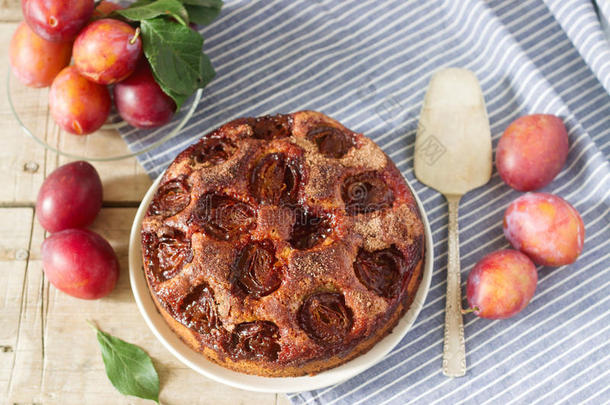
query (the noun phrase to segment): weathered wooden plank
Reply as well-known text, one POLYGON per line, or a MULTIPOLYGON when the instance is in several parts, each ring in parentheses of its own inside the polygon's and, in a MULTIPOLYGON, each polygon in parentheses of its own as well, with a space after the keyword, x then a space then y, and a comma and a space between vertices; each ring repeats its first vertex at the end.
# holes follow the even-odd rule
POLYGON ((204 403, 209 404, 275 404, 275 394, 260 394, 233 389, 207 379, 182 365, 160 344, 149 330, 139 312, 133 298, 129 284, 127 262, 129 230, 136 210, 132 208, 105 208, 92 227, 109 240, 117 252, 121 266, 121 275, 116 289, 106 298, 96 301, 83 301, 68 296, 50 287, 48 313, 46 321, 44 375, 42 397, 44 403, 73 404, 119 404, 150 403, 133 398, 124 397, 115 390, 105 376, 103 365, 94 332, 85 320, 92 320, 103 330, 142 347, 151 355, 160 374, 162 388, 160 401, 164 404, 204 403))
POLYGON ((45 231, 34 218, 30 239, 28 263, 22 287, 21 306, 19 314, 19 325, 15 350, 15 359, 13 363, 8 397, 11 403, 41 403, 41 390, 44 366, 44 322, 46 314, 49 284, 44 277, 40 254, 40 248, 45 235, 45 231))
POLYGON ((276 405, 291 405, 291 401, 289 400, 285 394, 277 394, 276 405))
MULTIPOLYGON (((115 203, 128 203, 133 204, 139 202, 152 183, 152 181, 134 157, 108 162, 91 161, 100 175, 104 186, 104 201, 115 203)), ((75 136, 61 131, 53 121, 49 120, 47 131, 47 140, 51 145, 56 146, 83 156, 101 156, 102 150, 108 155, 119 156, 129 152, 127 146, 115 130, 100 131, 85 137, 75 136)), ((49 173, 60 165, 76 160, 48 152, 50 157, 47 159, 46 172, 49 173)))
POLYGON ((2 280, 0 284, 0 397, 6 397, 11 383, 11 371, 15 362, 20 324, 20 314, 23 309, 22 305, 29 247, 33 212, 31 208, 5 208, 0 210, 0 272, 2 280))
POLYGON ((0 22, 11 22, 18 21, 22 19, 21 6, 21 0, 0 0, 0 22))

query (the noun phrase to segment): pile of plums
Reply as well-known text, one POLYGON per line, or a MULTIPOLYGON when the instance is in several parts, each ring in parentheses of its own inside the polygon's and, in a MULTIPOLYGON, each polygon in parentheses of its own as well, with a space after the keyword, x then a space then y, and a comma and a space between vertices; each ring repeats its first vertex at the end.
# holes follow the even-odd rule
POLYGON ((531 192, 549 184, 561 170, 565 163, 569 149, 567 131, 561 119, 552 115, 536 114, 519 118, 509 125, 499 141, 496 153, 496 166, 502 179, 515 190, 528 192, 512 202, 505 211, 503 225, 504 235, 516 250, 508 249, 490 253, 477 263, 468 276, 467 289, 468 310, 483 318, 496 319, 509 318, 524 309, 534 295, 538 278, 535 264, 545 266, 560 266, 573 263, 582 252, 585 230, 582 219, 574 207, 560 197, 551 194, 531 192))
POLYGON ((38 195, 36 205, 36 216, 39 222, 51 235, 46 238, 42 245, 42 259, 44 272, 49 281, 58 289, 72 296, 83 299, 97 299, 105 296, 111 292, 115 285, 119 275, 119 264, 113 248, 103 237, 85 228, 94 221, 102 206, 102 185, 99 175, 93 166, 82 160, 59 167, 48 176, 43 183, 38 195))
POLYGON ((142 55, 142 43, 139 30, 120 20, 106 17, 121 6, 104 0, 96 8, 94 0, 22 0, 22 9, 25 20, 17 27, 10 44, 10 62, 12 71, 21 82, 30 87, 51 87, 49 94, 49 105, 52 116, 59 126, 66 131, 78 135, 89 134, 99 129, 108 118, 112 102, 108 85, 112 87, 114 103, 121 117, 130 124, 139 128, 153 128, 167 123, 173 115, 176 106, 172 99, 163 92, 155 80, 148 63, 142 55), (72 58, 74 65, 68 66, 72 58))

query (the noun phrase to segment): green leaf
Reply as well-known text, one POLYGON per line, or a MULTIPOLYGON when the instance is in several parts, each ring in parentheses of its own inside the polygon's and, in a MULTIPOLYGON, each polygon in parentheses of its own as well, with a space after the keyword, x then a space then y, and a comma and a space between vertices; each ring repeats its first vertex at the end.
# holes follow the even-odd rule
POLYGON ((203 43, 203 39, 197 32, 186 27, 161 18, 141 21, 141 26, 144 52, 156 77, 163 85, 174 93, 189 95, 193 93, 198 86, 198 80, 201 74, 201 51, 203 43))
POLYGON ((207 25, 211 23, 219 14, 221 10, 220 8, 215 8, 203 6, 189 5, 185 5, 187 11, 189 15, 190 21, 200 25, 207 25))
POLYGON ((181 107, 184 103, 192 94, 183 94, 177 93, 168 88, 159 80, 155 78, 163 91, 165 93, 172 98, 176 105, 176 111, 180 110, 181 107))
POLYGON ((117 11, 117 15, 133 21, 139 21, 140 25, 144 53, 150 65, 155 78, 162 90, 174 100, 178 109, 199 88, 205 87, 215 76, 215 72, 208 57, 202 53, 203 39, 198 33, 187 26, 189 21, 204 25, 209 23, 218 16, 223 4, 222 0, 138 0, 127 9, 117 11))
POLYGON ((201 6, 205 7, 221 9, 223 5, 223 1, 221 0, 180 0, 182 4, 201 6))
POLYGON ((133 3, 131 3, 129 7, 138 7, 140 6, 149 4, 154 2, 156 0, 138 0, 133 3))
POLYGON ((189 22, 189 16, 185 7, 177 0, 158 0, 151 3, 145 2, 140 4, 132 5, 131 7, 121 10, 117 10, 116 13, 130 20, 137 21, 149 20, 161 16, 168 16, 172 17, 185 26, 187 26, 189 22))
POLYGON ((200 68, 200 76, 198 82, 198 88, 203 88, 207 86, 215 77, 216 73, 214 69, 208 56, 202 53, 201 55, 200 68))
MULTIPOLYGON (((206 54, 201 54, 201 75, 198 82, 198 88, 204 88, 214 78, 216 74, 214 69, 209 58, 206 54)), ((180 108, 192 94, 181 94, 173 92, 173 91, 165 86, 159 79, 155 77, 155 79, 159 84, 162 90, 173 99, 176 104, 176 110, 179 110, 180 108)))
POLYGON ((101 350, 103 360, 108 378, 116 389, 124 395, 130 395, 159 402, 159 378, 151 359, 141 348, 101 331, 91 324, 97 332, 97 337, 101 350))

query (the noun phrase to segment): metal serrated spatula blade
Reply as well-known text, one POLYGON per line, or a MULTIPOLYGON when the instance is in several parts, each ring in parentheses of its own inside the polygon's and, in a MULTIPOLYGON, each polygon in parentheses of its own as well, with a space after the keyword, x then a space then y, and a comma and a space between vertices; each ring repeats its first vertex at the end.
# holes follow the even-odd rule
POLYGON ((449 213, 448 246, 447 288, 443 365, 443 374, 452 377, 464 376, 466 372, 466 363, 461 303, 458 222, 458 211, 460 198, 469 191, 487 183, 491 177, 492 167, 492 153, 490 128, 482 92, 476 76, 470 70, 455 68, 448 68, 436 72, 431 78, 422 108, 416 138, 414 164, 415 174, 419 181, 443 194, 447 199, 449 213))

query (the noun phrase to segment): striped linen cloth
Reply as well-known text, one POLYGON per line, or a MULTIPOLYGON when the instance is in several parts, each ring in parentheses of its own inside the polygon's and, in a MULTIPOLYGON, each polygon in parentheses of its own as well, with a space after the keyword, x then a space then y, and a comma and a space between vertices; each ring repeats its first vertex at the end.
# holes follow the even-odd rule
MULTIPOLYGON (((173 141, 139 158, 152 177, 160 174, 178 152, 208 131, 233 118, 307 109, 319 110, 373 139, 389 154, 422 200, 433 231, 435 261, 431 288, 421 314, 402 342, 380 363, 344 383, 315 391, 288 395, 294 404, 454 404, 608 403, 610 399, 610 178, 610 46, 603 35, 593 4, 588 0, 520 0, 250 1, 228 1, 219 19, 202 31, 206 39, 205 48, 218 72, 189 123, 173 141), (512 320, 494 321, 465 316, 468 375, 461 379, 447 379, 441 372, 447 250, 447 204, 442 196, 418 182, 413 175, 413 147, 418 115, 429 78, 437 68, 452 66, 471 68, 479 78, 485 96, 495 145, 511 120, 528 113, 549 113, 561 116, 569 129, 570 153, 564 169, 544 191, 559 195, 577 207, 587 227, 584 251, 575 264, 558 268, 540 268, 536 295, 527 308, 512 320)), ((502 215, 509 202, 522 194, 505 186, 495 171, 488 185, 466 195, 460 206, 461 265, 463 281, 475 263, 490 251, 508 247, 501 228, 502 215)), ((126 130, 123 135, 130 145, 150 143, 152 136, 126 130)))
POLYGON ((610 42, 610 0, 597 0, 596 5, 597 5, 599 20, 600 18, 601 25, 606 35, 606 37, 610 42))

